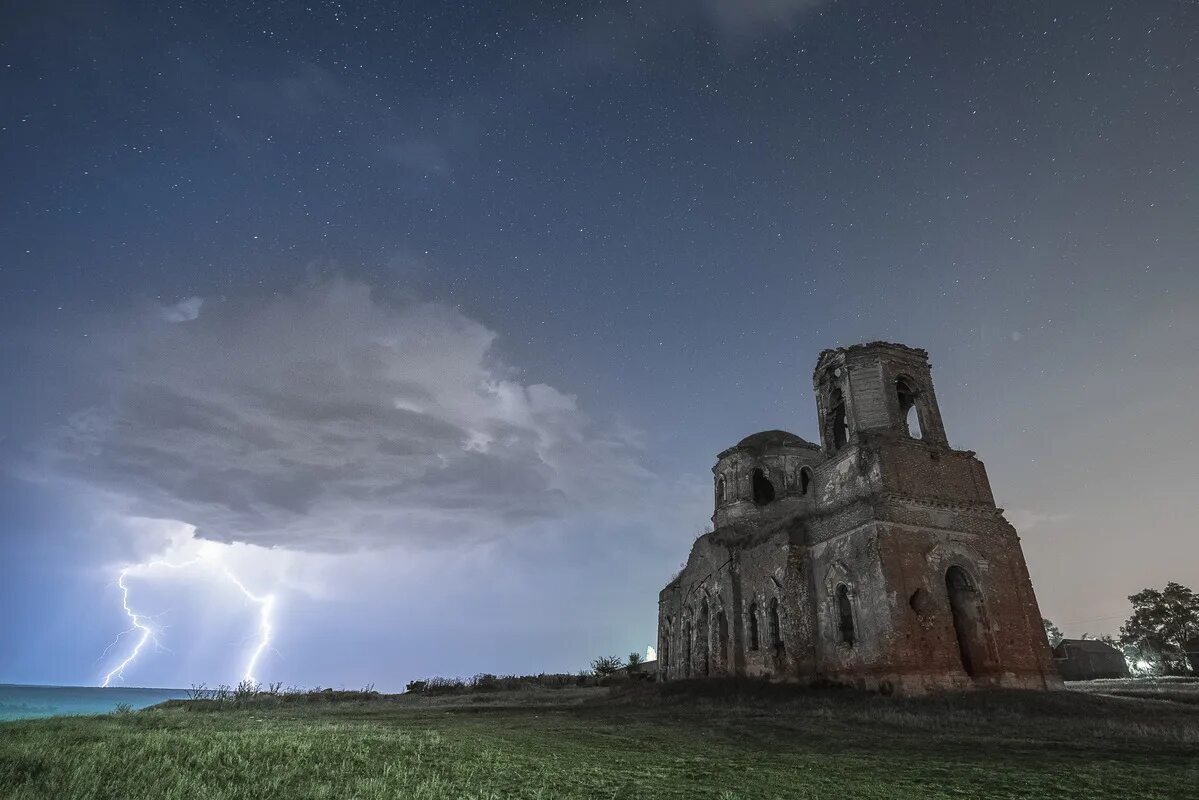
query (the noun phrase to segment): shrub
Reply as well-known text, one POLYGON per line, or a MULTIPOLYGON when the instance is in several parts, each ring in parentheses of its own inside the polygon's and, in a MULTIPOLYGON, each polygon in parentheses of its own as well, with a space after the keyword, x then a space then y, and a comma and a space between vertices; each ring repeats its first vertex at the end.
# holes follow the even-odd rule
POLYGON ((249 699, 258 694, 261 689, 261 684, 248 679, 242 679, 234 689, 233 694, 234 699, 240 701, 249 699))
MULTIPOLYGON (((497 691, 500 687, 500 680, 493 674, 482 673, 474 676, 470 681, 469 686, 472 691, 481 692, 490 692, 497 691)), ((504 687, 507 688, 519 688, 519 680, 512 676, 504 680, 517 684, 504 687)))
POLYGON ((465 691, 466 685, 461 679, 455 678, 432 677, 426 681, 425 692, 429 694, 447 694, 465 691))
POLYGON ((606 677, 611 675, 621 668, 624 664, 618 656, 602 656, 594 659, 591 665, 594 672, 601 677, 606 677))

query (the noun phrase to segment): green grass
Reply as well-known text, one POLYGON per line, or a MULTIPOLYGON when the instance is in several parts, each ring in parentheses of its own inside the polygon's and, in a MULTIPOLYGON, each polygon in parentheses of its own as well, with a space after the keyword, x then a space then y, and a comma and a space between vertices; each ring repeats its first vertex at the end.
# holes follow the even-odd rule
POLYGON ((168 703, 142 712, 0 724, 0 798, 31 798, 489 798, 1001 798, 1005 797, 1172 798, 1191 796, 1199 782, 1199 708, 1191 703, 1071 691, 1052 693, 989 692, 906 700, 849 692, 715 683, 684 686, 544 690, 430 697, 408 696, 334 702, 319 698, 269 698, 239 703, 168 703))

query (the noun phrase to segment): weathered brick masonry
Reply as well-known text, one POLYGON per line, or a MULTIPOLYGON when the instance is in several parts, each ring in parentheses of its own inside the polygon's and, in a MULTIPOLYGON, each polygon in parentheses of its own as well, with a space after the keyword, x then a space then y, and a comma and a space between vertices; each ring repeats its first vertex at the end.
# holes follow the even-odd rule
POLYGON ((822 352, 813 375, 822 438, 819 447, 785 431, 758 432, 720 454, 713 470, 715 490, 714 530, 696 540, 684 570, 659 593, 658 671, 662 679, 718 675, 749 675, 804 682, 822 679, 901 694, 982 686, 1045 688, 1059 686, 1016 531, 996 507, 983 464, 972 453, 949 448, 935 395, 926 351, 896 344, 874 343, 822 352))

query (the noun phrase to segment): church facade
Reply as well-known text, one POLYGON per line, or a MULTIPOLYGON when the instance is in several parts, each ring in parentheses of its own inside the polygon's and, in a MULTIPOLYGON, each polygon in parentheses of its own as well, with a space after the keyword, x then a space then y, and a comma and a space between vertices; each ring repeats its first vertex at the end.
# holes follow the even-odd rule
POLYGON ((925 350, 881 342, 823 351, 813 374, 821 442, 815 445, 782 430, 753 434, 718 455, 714 470, 714 530, 698 538, 682 571, 659 593, 658 670, 660 680, 710 676, 753 676, 800 682, 828 681, 889 693, 909 694, 987 686, 1049 688, 1059 685, 1017 533, 996 506, 983 464, 969 451, 952 450, 945 434, 925 350))

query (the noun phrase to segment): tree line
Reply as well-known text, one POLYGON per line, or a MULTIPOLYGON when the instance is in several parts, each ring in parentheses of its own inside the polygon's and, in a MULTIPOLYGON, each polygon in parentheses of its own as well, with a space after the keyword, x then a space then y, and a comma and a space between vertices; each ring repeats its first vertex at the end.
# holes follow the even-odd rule
MULTIPOLYGON (((1162 589, 1147 588, 1128 597, 1134 612, 1121 627, 1117 638, 1109 635, 1092 637, 1084 633, 1082 637, 1104 641, 1122 652, 1133 674, 1168 675, 1199 674, 1199 596, 1189 588, 1175 582, 1170 582, 1162 589)), ((1051 646, 1056 647, 1064 638, 1060 629, 1050 620, 1044 619, 1045 630, 1051 646)))

